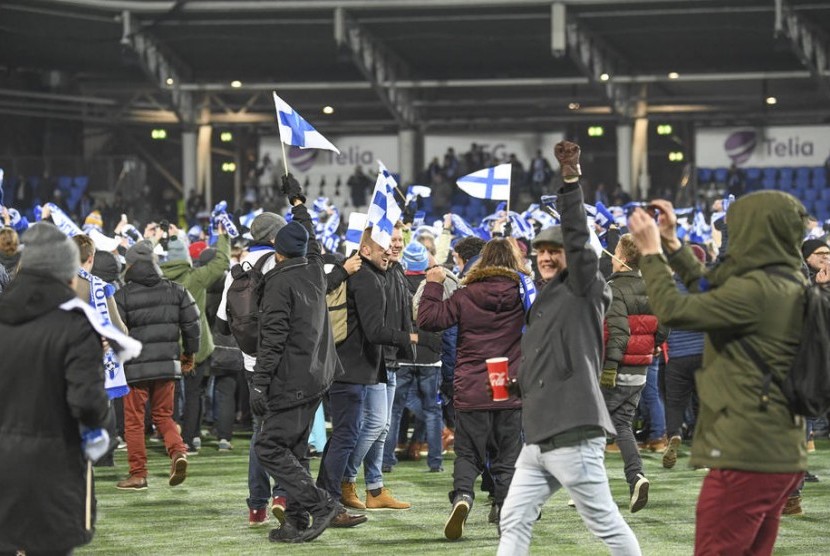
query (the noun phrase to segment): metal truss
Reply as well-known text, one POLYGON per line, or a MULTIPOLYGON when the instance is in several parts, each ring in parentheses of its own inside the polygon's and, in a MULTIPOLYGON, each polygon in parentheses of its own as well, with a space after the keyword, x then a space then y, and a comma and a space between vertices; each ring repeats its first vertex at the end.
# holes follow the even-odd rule
POLYGON ((354 62, 401 127, 410 128, 416 126, 417 111, 413 103, 414 95, 411 90, 398 87, 397 82, 411 79, 412 73, 408 65, 403 59, 346 14, 344 8, 336 8, 335 13, 334 35, 338 46, 348 52, 354 62))
POLYGON ((784 36, 788 38, 795 53, 803 64, 811 73, 825 95, 830 96, 830 74, 827 60, 830 56, 830 50, 826 41, 803 17, 797 13, 783 0, 776 0, 775 36, 784 36))

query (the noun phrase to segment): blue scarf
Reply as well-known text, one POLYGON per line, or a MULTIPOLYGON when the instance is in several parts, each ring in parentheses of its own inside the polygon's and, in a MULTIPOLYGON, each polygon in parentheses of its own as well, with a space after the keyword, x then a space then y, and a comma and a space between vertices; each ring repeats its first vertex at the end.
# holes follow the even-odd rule
MULTIPOLYGON (((107 304, 107 298, 114 294, 115 288, 101 279, 87 272, 83 268, 79 268, 78 273, 79 277, 86 280, 90 283, 90 298, 89 303, 93 308, 100 318, 101 322, 104 326, 113 326, 107 304)), ((103 361, 105 372, 105 387, 110 400, 125 396, 129 391, 122 363, 111 346, 104 354, 103 361)))

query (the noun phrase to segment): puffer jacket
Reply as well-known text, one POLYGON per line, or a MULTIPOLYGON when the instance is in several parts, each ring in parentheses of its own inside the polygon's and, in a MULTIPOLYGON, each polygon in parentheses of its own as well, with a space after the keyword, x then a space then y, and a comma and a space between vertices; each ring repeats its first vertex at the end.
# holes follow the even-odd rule
POLYGON ((183 286, 162 277, 158 266, 148 261, 138 261, 126 271, 127 284, 114 294, 119 313, 131 336, 143 343, 141 355, 123 365, 128 383, 150 380, 181 378, 180 354, 182 350, 188 354, 198 353, 200 338, 200 315, 194 299, 183 286), (178 345, 181 334, 182 348, 178 345))
POLYGON ((501 267, 482 267, 476 266, 467 275, 463 281, 466 287, 457 290, 445 301, 443 284, 427 281, 419 303, 417 321, 418 327, 428 331, 442 331, 457 324, 458 328, 456 362, 453 381, 455 408, 460 411, 511 409, 521 408, 521 398, 514 396, 505 401, 494 402, 487 386, 489 378, 485 359, 499 357, 508 357, 509 377, 514 378, 518 375, 521 356, 521 342, 525 311, 519 291, 519 276, 514 270, 501 267))
POLYGON ((668 335, 665 327, 660 326, 649 305, 645 284, 638 270, 615 272, 608 278, 612 293, 612 302, 606 315, 604 330, 605 342, 605 355, 603 369, 616 371, 620 374, 629 374, 644 375, 654 356, 655 347, 663 343, 668 335))
POLYGON ((767 272, 763 268, 773 266, 807 283, 800 271, 800 248, 806 211, 801 203, 791 195, 775 191, 751 193, 731 204, 728 210, 730 241, 723 261, 707 273, 687 245, 669 256, 651 255, 643 257, 640 264, 652 309, 661 321, 672 327, 706 332, 702 369, 695 374, 700 407, 692 449, 691 465, 769 473, 796 473, 806 469, 805 420, 791 414, 784 396, 776 386, 770 389, 770 400, 764 411, 759 403, 764 377, 741 346, 741 340, 749 343, 770 366, 777 379, 784 380, 797 351, 803 324, 804 299, 803 286, 767 272), (668 262, 691 292, 682 295, 674 284, 668 262))

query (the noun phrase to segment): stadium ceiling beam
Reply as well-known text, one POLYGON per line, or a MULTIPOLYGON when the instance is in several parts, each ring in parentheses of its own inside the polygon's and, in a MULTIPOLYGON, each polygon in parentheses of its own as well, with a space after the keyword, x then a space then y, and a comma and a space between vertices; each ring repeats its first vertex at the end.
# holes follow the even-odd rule
MULTIPOLYGON (((190 0, 180 8, 181 13, 241 13, 246 12, 327 11, 344 8, 351 10, 365 10, 369 9, 388 10, 480 8, 550 6, 550 0, 226 0, 222 1, 210 0, 190 0)), ((168 12, 175 7, 176 2, 172 0, 36 0, 39 2, 81 8, 115 12, 127 11, 146 14, 159 14, 168 12)), ((563 0, 570 6, 603 6, 630 5, 631 0, 563 0)), ((669 5, 675 3, 671 0, 637 0, 638 5, 656 4, 669 5)), ((700 3, 711 3, 711 0, 686 0, 685 4, 700 3)))
POLYGON ((788 38, 792 48, 796 55, 818 83, 820 88, 826 96, 830 97, 830 81, 828 75, 830 56, 830 48, 824 37, 817 32, 801 15, 795 12, 785 0, 776 0, 775 35, 788 38))
POLYGON ((343 8, 335 9, 334 37, 340 49, 347 53, 378 95, 383 103, 403 128, 415 127, 417 116, 413 103, 413 94, 410 90, 398 87, 396 82, 408 79, 412 73, 407 63, 398 55, 354 20, 348 16, 343 8))
POLYGON ((179 84, 189 79, 191 74, 184 64, 175 59, 151 33, 142 29, 139 22, 135 20, 131 12, 124 10, 121 15, 121 22, 123 26, 123 34, 120 42, 123 48, 129 49, 138 56, 139 63, 148 78, 154 82, 160 90, 169 92, 175 112, 182 123, 191 125, 196 123, 196 111, 192 92, 180 89, 179 84))
MULTIPOLYGON (((508 88, 533 87, 567 87, 577 85, 586 85, 592 82, 588 77, 576 76, 575 77, 501 78, 432 80, 428 79, 419 80, 385 81, 378 84, 382 87, 393 86, 404 89, 471 88, 503 87, 508 88)), ((713 82, 810 79, 811 75, 809 71, 793 71, 763 72, 739 72, 680 74, 675 78, 664 74, 654 75, 610 75, 609 82, 631 84, 654 83, 700 83, 713 82)), ((220 92, 243 91, 300 90, 367 90, 372 88, 372 84, 361 81, 349 81, 343 82, 332 81, 324 82, 244 82, 238 87, 234 87, 228 82, 197 82, 180 84, 179 89, 183 91, 220 92)), ((830 72, 826 71, 822 75, 829 76, 830 72)))

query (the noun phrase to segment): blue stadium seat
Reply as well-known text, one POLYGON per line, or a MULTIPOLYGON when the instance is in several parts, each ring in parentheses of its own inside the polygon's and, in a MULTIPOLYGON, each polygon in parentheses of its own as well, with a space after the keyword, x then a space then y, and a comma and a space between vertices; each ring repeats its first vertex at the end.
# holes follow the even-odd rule
POLYGON ((811 182, 809 176, 796 176, 795 180, 795 184, 798 188, 802 189, 806 189, 810 187, 811 182))
POLYGON ((804 200, 809 202, 815 201, 819 199, 819 190, 815 189, 802 189, 799 197, 804 200))
POLYGON ((810 167, 799 167, 795 168, 795 174, 797 178, 805 177, 809 178, 811 176, 812 172, 812 168, 810 167))
POLYGON ((825 201, 829 201, 830 199, 830 188, 819 188, 816 190, 820 192, 820 198, 825 201))
POLYGON ((749 167, 745 169, 745 174, 748 179, 753 180, 761 178, 762 172, 760 168, 754 167, 749 167))
POLYGON ((791 174, 790 176, 783 176, 779 177, 778 182, 778 188, 784 190, 789 190, 793 189, 795 185, 793 181, 791 174))
POLYGON ((776 187, 776 182, 774 177, 768 176, 764 176, 761 181, 761 184, 764 189, 775 189, 776 187))
POLYGON ((706 184, 712 181, 712 170, 707 168, 698 168, 697 172, 698 176, 698 182, 702 184, 706 184))
POLYGON ((827 186, 826 176, 825 178, 822 174, 822 176, 814 175, 813 178, 812 183, 813 187, 818 188, 823 188, 827 186))
POLYGON ((826 178, 826 171, 824 167, 822 166, 815 166, 817 167, 812 167, 812 174, 814 178, 818 176, 821 176, 826 178))
POLYGON ((776 178, 777 176, 777 169, 775 168, 771 168, 767 167, 769 168, 763 168, 762 173, 765 178, 776 178))
POLYGON ((792 179, 794 175, 794 171, 793 168, 789 167, 782 167, 780 168, 779 169, 779 178, 782 179, 792 179))
POLYGON ((726 183, 727 178, 728 174, 728 168, 716 168, 713 175, 715 183, 726 183))

